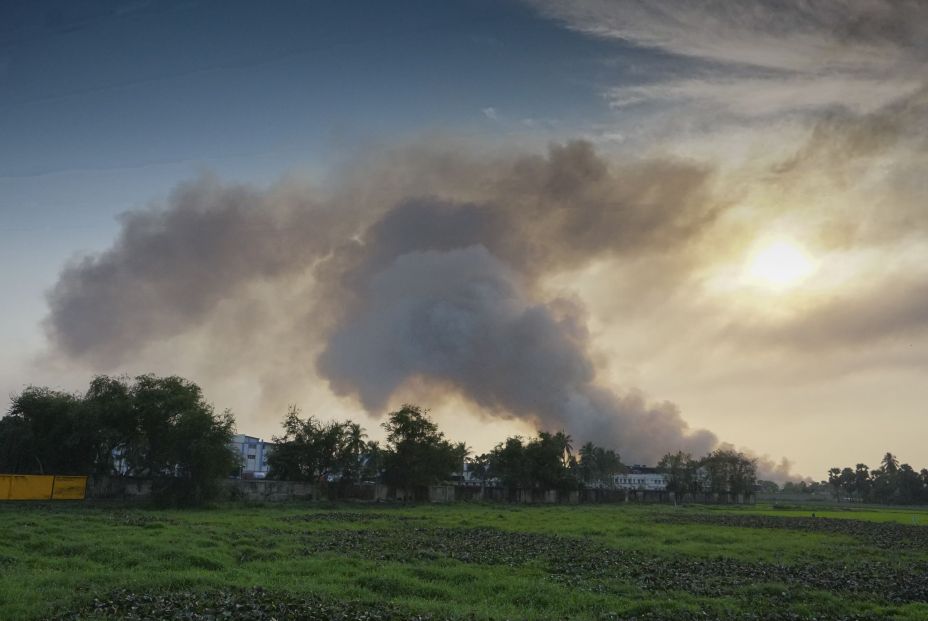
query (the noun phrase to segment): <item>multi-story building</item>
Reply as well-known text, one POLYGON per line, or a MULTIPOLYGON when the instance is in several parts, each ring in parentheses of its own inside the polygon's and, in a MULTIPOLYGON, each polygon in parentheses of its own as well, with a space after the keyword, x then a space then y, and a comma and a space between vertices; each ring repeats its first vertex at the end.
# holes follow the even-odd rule
POLYGON ((614 478, 614 485, 616 489, 662 491, 667 488, 667 475, 659 471, 655 468, 651 468, 644 466, 637 465, 629 468, 628 472, 616 475, 614 478))
POLYGON ((267 459, 274 445, 259 438, 240 434, 236 434, 233 438, 230 446, 241 459, 240 477, 261 479, 266 478, 269 469, 267 459))

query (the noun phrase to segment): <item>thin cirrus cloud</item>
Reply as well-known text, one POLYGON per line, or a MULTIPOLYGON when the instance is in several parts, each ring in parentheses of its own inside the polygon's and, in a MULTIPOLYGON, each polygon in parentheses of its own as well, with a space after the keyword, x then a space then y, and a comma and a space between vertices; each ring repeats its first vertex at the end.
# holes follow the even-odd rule
POLYGON ((743 117, 761 117, 788 113, 813 111, 837 105, 844 107, 855 113, 870 113, 920 90, 921 83, 914 79, 872 78, 845 76, 816 77, 810 76, 787 77, 751 77, 739 79, 713 77, 706 79, 693 79, 659 82, 652 84, 614 87, 608 90, 607 97, 611 106, 620 109, 638 105, 658 103, 701 106, 705 111, 722 112, 743 117))
MULTIPOLYGON (((735 3, 714 1, 638 0, 561 2, 554 0, 527 0, 544 15, 562 22, 568 27, 597 37, 623 40, 702 63, 696 78, 650 76, 648 83, 618 86, 607 91, 610 104, 621 107, 646 101, 697 102, 752 116, 841 105, 857 112, 871 110, 916 90, 924 81, 923 65, 928 55, 928 4, 917 2, 825 0, 817 3, 754 1, 735 3)), ((691 74, 697 71, 685 67, 681 70, 691 74)))
POLYGON ((824 0, 820 2, 777 2, 758 0, 736 3, 713 0, 618 0, 584 0, 569 3, 556 0, 527 0, 545 15, 562 21, 571 28, 597 36, 622 39, 675 54, 728 64, 737 64, 772 70, 803 72, 839 71, 880 71, 891 65, 905 64, 920 45, 923 57, 928 7, 919 1, 899 2, 888 0, 824 0))

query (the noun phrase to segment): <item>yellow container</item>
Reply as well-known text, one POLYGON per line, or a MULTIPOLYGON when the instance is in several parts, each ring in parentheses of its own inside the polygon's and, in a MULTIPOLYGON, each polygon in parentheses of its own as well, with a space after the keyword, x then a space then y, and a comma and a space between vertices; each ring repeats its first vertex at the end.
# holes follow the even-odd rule
POLYGON ((52 499, 57 500, 83 500, 85 496, 87 476, 55 476, 52 493, 52 499))
POLYGON ((48 500, 51 498, 55 477, 51 475, 12 475, 12 480, 9 493, 9 500, 48 500))
POLYGON ((5 500, 81 500, 85 499, 87 476, 27 475, 0 475, 0 501, 5 500))

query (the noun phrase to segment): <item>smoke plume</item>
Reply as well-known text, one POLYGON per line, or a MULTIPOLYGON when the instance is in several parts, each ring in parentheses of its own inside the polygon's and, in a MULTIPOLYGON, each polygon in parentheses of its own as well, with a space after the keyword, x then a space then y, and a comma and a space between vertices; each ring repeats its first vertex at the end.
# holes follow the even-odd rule
POLYGON ((673 403, 652 404, 636 390, 617 392, 600 382, 581 302, 548 286, 551 277, 571 273, 601 259, 628 259, 673 252, 694 242, 723 208, 712 192, 712 170, 689 162, 659 159, 609 162, 584 141, 551 147, 547 155, 483 155, 416 147, 366 161, 320 189, 286 182, 266 190, 223 184, 206 177, 175 190, 168 204, 124 215, 120 237, 108 251, 69 264, 49 295, 48 335, 57 353, 99 371, 113 369, 166 339, 182 344, 185 337, 206 329, 225 343, 252 342, 265 332, 306 347, 286 349, 293 356, 316 355, 315 370, 338 395, 355 397, 368 412, 382 413, 398 390, 414 379, 463 397, 491 416, 522 418, 545 428, 564 429, 577 439, 616 446, 627 459, 653 460, 664 452, 682 449, 701 454, 719 443, 710 431, 690 429, 673 403), (289 302, 220 331, 214 317, 258 284, 288 295, 289 302))

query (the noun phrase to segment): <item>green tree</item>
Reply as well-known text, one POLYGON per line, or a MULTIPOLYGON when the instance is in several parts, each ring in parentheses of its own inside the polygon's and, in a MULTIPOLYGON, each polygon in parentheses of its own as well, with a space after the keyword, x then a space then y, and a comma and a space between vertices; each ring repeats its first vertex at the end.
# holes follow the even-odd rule
POLYGON ((360 424, 349 421, 344 426, 342 454, 343 476, 349 480, 359 482, 362 474, 363 463, 367 434, 360 424))
POLYGON ((908 504, 919 502, 923 496, 923 484, 918 472, 916 472, 909 464, 905 463, 899 466, 896 475, 896 497, 898 502, 908 504))
POLYGON ((231 450, 230 443, 235 432, 235 420, 229 410, 217 415, 210 404, 202 403, 198 407, 179 412, 172 424, 170 447, 165 465, 160 471, 164 474, 156 480, 156 489, 165 503, 181 505, 196 505, 217 497, 220 492, 220 482, 238 467, 238 458, 231 450))
POLYGON ((532 483, 531 471, 526 455, 526 448, 523 438, 517 436, 508 438, 493 449, 490 455, 490 471, 493 477, 498 478, 505 487, 512 489, 530 487, 532 483))
POLYGON ((870 500, 880 503, 891 503, 895 501, 896 489, 895 473, 888 472, 885 468, 881 467, 871 471, 871 489, 870 500))
POLYGON ((689 453, 678 451, 677 453, 667 454, 660 460, 657 466, 667 477, 667 490, 677 493, 695 492, 698 464, 689 453))
POLYGON ((766 494, 774 494, 780 491, 779 485, 776 482, 767 480, 758 480, 757 484, 760 492, 766 494))
POLYGON ((831 467, 828 472, 828 482, 832 489, 832 492, 836 500, 840 500, 841 492, 841 468, 837 467, 831 467))
MULTIPOLYGON (((541 430, 536 437, 526 442, 520 437, 511 437, 496 447, 491 454, 490 468, 494 476, 500 478, 505 486, 511 488, 557 489, 561 490, 576 489, 577 481, 571 471, 575 463, 571 451, 571 438, 562 432, 553 434, 541 430)), ((582 470, 582 466, 578 466, 577 470, 582 470)))
POLYGON ((362 458, 363 465, 362 470, 362 478, 369 480, 379 480, 382 474, 384 461, 383 456, 383 452, 379 442, 371 440, 367 442, 364 456, 362 458))
POLYGON ((848 467, 842 469, 838 479, 842 492, 845 497, 850 497, 854 492, 856 488, 856 474, 854 470, 848 467))
POLYGON ((97 459, 99 440, 95 421, 84 415, 82 399, 77 396, 47 388, 30 386, 14 397, 9 411, 0 424, 0 463, 5 471, 15 473, 60 474, 93 474, 97 459))
POLYGON ((569 467, 573 461, 573 440, 571 436, 562 430, 553 435, 552 440, 561 453, 561 459, 562 463, 565 467, 569 467))
POLYGON ((492 457, 490 453, 485 453, 476 456, 469 460, 469 469, 473 476, 481 481, 481 485, 485 486, 487 481, 491 475, 491 469, 492 457))
POLYGON ((83 414, 91 419, 97 434, 97 449, 94 472, 100 474, 119 474, 123 465, 122 458, 130 452, 132 447, 140 443, 142 439, 134 410, 132 388, 127 377, 114 378, 102 375, 93 378, 88 389, 83 398, 83 414))
POLYGON ((747 494, 752 492, 756 483, 756 462, 739 452, 729 449, 721 448, 714 451, 704 458, 701 463, 706 472, 710 491, 720 493, 747 494))
POLYGON ((859 500, 864 500, 870 498, 871 488, 871 477, 869 467, 865 464, 859 463, 855 465, 854 478, 854 490, 859 500))
POLYGON ((415 405, 405 404, 398 410, 389 414, 388 419, 382 426, 387 434, 387 450, 384 456, 384 478, 387 483, 411 491, 448 479, 451 474, 459 469, 465 456, 462 451, 462 446, 450 443, 428 415, 427 411, 415 405))
POLYGON ((205 400, 198 385, 177 376, 162 377, 143 375, 136 378, 130 390, 131 402, 138 435, 128 444, 125 459, 131 472, 152 478, 155 497, 164 504, 188 505, 201 503, 215 497, 219 492, 219 482, 237 468, 238 461, 230 446, 235 427, 234 418, 229 410, 217 415, 212 405, 205 400))
POLYGON ((231 413, 216 414, 197 385, 178 377, 143 375, 135 378, 98 376, 92 380, 86 393, 81 396, 31 386, 14 398, 10 412, 0 422, 0 466, 8 471, 62 474, 125 474, 151 478, 158 499, 171 503, 198 503, 215 496, 219 490, 219 481, 233 470, 237 460, 228 446, 235 426, 231 413))
POLYGON ((881 464, 884 472, 890 475, 894 475, 898 471, 899 465, 898 459, 891 453, 887 452, 882 459, 881 464))
POLYGON ((579 458, 577 469, 578 478, 586 485, 601 485, 610 486, 615 475, 625 470, 618 454, 613 450, 597 446, 590 441, 580 447, 578 454, 579 458))
POLYGON ((330 475, 352 479, 357 477, 361 467, 360 463, 366 435, 362 427, 349 421, 344 423, 336 421, 322 422, 312 416, 305 419, 300 418, 300 409, 292 405, 281 423, 285 434, 272 437, 275 447, 268 457, 269 473, 270 478, 285 480, 326 482, 330 475))

